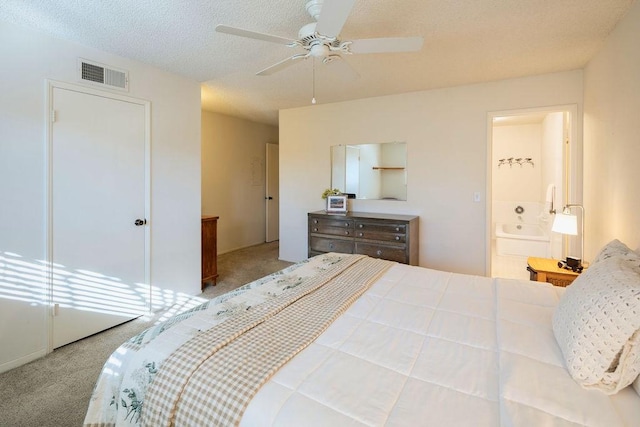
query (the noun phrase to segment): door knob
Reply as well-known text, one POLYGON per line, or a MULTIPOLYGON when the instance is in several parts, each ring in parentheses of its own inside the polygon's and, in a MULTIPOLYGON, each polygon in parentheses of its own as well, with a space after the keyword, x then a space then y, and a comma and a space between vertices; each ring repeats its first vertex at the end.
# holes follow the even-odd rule
POLYGON ((271 196, 267 196, 269 197, 265 197, 265 199, 269 200, 273 200, 273 197, 271 196))
POLYGON ((137 226, 141 226, 146 224, 146 219, 136 219, 134 223, 137 226))

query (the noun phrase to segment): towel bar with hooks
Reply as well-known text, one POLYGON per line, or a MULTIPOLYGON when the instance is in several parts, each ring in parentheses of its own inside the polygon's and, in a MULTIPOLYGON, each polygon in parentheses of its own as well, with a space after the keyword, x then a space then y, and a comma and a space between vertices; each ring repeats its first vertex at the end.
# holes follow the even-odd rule
POLYGON ((529 164, 533 167, 535 167, 535 165, 532 159, 533 158, 528 157, 524 158, 516 158, 512 157, 508 158, 498 159, 498 168, 499 168, 504 165, 508 165, 511 169, 514 165, 518 165, 521 167, 525 164, 529 164))

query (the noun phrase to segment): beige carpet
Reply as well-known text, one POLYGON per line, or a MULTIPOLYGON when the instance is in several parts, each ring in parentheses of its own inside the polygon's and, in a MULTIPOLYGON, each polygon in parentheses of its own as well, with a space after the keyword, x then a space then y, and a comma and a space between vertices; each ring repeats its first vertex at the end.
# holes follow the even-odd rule
MULTIPOLYGON (((40 359, 7 372, 0 374, 0 427, 36 426, 69 427, 82 425, 90 397, 96 380, 106 359, 122 342, 153 325, 163 313, 156 313, 152 319, 137 319, 60 348, 40 359)), ((218 266, 219 278, 216 286, 207 286, 201 296, 205 298, 212 298, 249 282, 286 267, 292 263, 278 261, 278 242, 254 246, 218 256, 218 266)))

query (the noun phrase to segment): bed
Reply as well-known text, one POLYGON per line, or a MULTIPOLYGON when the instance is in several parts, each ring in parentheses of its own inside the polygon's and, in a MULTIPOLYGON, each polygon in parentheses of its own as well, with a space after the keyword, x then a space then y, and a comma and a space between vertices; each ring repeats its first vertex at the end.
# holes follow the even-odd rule
MULTIPOLYGON (((565 323, 575 309, 574 298, 564 294, 576 289, 579 310, 583 309, 582 295, 592 295, 576 283, 565 290, 545 283, 481 277, 433 270, 355 255, 329 253, 301 262, 203 304, 151 328, 121 345, 105 364, 90 401, 84 425, 110 425, 373 426, 462 425, 485 426, 640 426, 640 381, 630 386, 640 364, 636 353, 640 313, 627 316, 622 341, 625 351, 614 350, 615 365, 625 369, 621 376, 609 361, 604 373, 580 372, 595 348, 588 348, 586 360, 580 344, 567 349, 568 338, 561 345, 556 337, 572 331, 565 323)), ((640 277, 640 255, 630 250, 621 256, 618 244, 612 244, 589 269, 599 278, 621 257, 631 266, 624 272, 632 281, 640 277)), ((640 300, 640 283, 634 283, 618 299, 640 300)), ((577 323, 591 324, 591 313, 577 323)), ((618 348, 613 337, 605 345, 618 348)), ((574 338, 580 343, 586 333, 574 338)))

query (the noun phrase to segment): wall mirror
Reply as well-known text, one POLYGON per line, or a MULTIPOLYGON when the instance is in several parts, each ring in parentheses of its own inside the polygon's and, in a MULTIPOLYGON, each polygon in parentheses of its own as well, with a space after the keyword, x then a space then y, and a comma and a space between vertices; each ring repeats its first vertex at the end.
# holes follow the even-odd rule
POLYGON ((336 188, 344 193, 355 194, 355 199, 386 200, 406 200, 407 194, 407 172, 406 168, 407 158, 407 148, 405 142, 392 142, 388 143, 357 144, 351 145, 337 145, 331 147, 331 188, 336 188))

